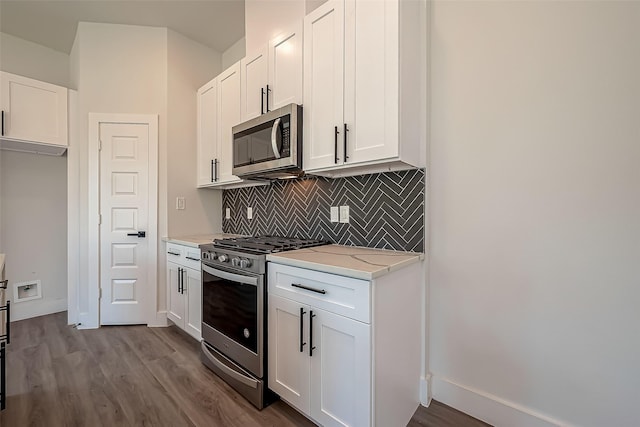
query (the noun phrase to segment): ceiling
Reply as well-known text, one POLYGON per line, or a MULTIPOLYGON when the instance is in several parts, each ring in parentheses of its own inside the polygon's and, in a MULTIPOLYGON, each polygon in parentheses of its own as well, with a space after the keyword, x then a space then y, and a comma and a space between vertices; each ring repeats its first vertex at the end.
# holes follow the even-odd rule
POLYGON ((51 0, 47 1, 25 0, 0 0, 0 31, 69 54, 74 41, 78 21, 165 27, 176 31, 217 51, 222 52, 244 36, 244 0, 131 0, 127 1, 115 0, 51 0))

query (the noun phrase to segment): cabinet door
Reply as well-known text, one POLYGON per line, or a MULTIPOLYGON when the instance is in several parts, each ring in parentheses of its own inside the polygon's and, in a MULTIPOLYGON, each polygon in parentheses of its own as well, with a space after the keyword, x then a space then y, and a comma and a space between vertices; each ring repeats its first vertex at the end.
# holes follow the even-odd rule
POLYGON ((184 329, 185 323, 184 317, 185 311, 185 299, 183 294, 179 291, 180 287, 181 273, 180 266, 172 262, 167 262, 167 270, 166 274, 167 284, 167 317, 179 327, 184 329))
POLYGON ((283 399, 305 414, 309 414, 309 362, 308 349, 309 307, 285 298, 269 295, 268 310, 268 357, 268 387, 277 393, 283 399), (301 339, 303 344, 301 352, 301 339), (301 319, 301 309, 303 314, 301 319))
POLYGON ((378 0, 360 1, 354 0, 345 0, 345 55, 344 66, 345 76, 344 109, 344 121, 348 127, 347 138, 347 163, 356 163, 395 157, 399 155, 398 142, 398 76, 399 70, 398 53, 398 0, 378 0))
POLYGON ((257 117, 267 112, 266 98, 266 93, 268 81, 268 69, 267 50, 264 48, 257 52, 242 59, 240 63, 241 69, 241 113, 242 121, 257 117))
POLYGON ((310 416, 322 426, 370 426, 371 392, 371 362, 370 325, 365 324, 351 319, 311 307, 313 318, 313 336, 309 343, 316 347, 310 360, 311 383, 310 394, 311 409, 310 416))
POLYGON ((303 38, 303 26, 301 20, 298 24, 271 40, 268 47, 268 80, 270 92, 269 93, 269 110, 275 110, 291 103, 302 104, 302 78, 303 68, 302 64, 303 38))
POLYGON ((14 139, 63 146, 68 146, 68 113, 67 108, 68 92, 66 88, 20 76, 8 73, 2 72, 0 76, 0 83, 1 101, 3 116, 3 131, 2 136, 14 139))
POLYGON ((343 92, 344 13, 344 1, 330 0, 306 16, 304 20, 304 106, 303 112, 304 128, 304 169, 311 171, 315 169, 328 167, 342 162, 343 92), (339 132, 337 142, 335 132, 336 127, 339 132))
POLYGON ((201 338, 202 300, 202 275, 201 271, 189 268, 185 268, 186 272, 184 278, 185 283, 184 284, 186 296, 185 330, 191 335, 199 341, 201 338))
POLYGON ((198 186, 204 186, 209 185, 214 182, 214 172, 212 163, 217 156, 217 80, 215 78, 198 90, 197 95, 197 159, 198 163, 197 172, 198 176, 197 181, 198 186))
POLYGON ((233 140, 232 127, 241 122, 240 99, 240 61, 221 73, 218 77, 218 119, 217 123, 218 131, 218 171, 216 172, 218 177, 218 183, 226 183, 236 181, 240 181, 240 179, 232 174, 233 164, 233 140))

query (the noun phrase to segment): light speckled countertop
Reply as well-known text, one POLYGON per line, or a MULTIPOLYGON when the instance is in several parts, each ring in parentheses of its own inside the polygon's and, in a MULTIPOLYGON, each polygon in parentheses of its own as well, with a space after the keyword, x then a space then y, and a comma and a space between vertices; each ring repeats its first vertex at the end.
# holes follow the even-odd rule
POLYGON ((404 267, 410 264, 424 260, 424 253, 403 252, 339 245, 334 244, 271 254, 267 255, 267 260, 276 263, 361 279, 371 280, 404 267))
POLYGON ((212 243, 214 239, 219 239, 237 237, 242 237, 238 235, 222 233, 218 233, 216 234, 206 234, 185 236, 171 237, 163 237, 163 241, 197 248, 203 244, 212 243))

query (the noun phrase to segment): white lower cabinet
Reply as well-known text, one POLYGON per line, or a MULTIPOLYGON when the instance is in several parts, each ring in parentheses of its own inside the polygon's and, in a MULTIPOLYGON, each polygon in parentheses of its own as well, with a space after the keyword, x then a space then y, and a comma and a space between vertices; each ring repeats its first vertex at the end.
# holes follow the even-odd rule
POLYGON ((167 317, 177 326, 184 330, 196 339, 201 340, 202 287, 202 275, 199 263, 199 249, 172 244, 167 244, 167 269, 166 273, 167 283, 167 317))
POLYGON ((419 403, 421 309, 420 298, 419 264, 395 277, 390 273, 384 278, 367 281, 270 262, 268 271, 268 387, 286 401, 321 426, 394 426, 406 425, 419 403), (383 298, 373 305, 374 294, 383 298))

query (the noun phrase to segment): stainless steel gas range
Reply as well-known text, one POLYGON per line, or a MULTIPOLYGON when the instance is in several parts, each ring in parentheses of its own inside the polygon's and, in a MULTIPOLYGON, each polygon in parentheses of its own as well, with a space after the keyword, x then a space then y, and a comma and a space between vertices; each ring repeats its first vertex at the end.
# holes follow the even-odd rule
POLYGON ((267 360, 266 337, 267 313, 266 254, 321 245, 329 243, 324 241, 264 236, 215 240, 212 244, 202 245, 202 294, 203 292, 201 358, 204 364, 216 373, 254 405, 260 409, 269 404, 274 396, 267 389, 267 360))

